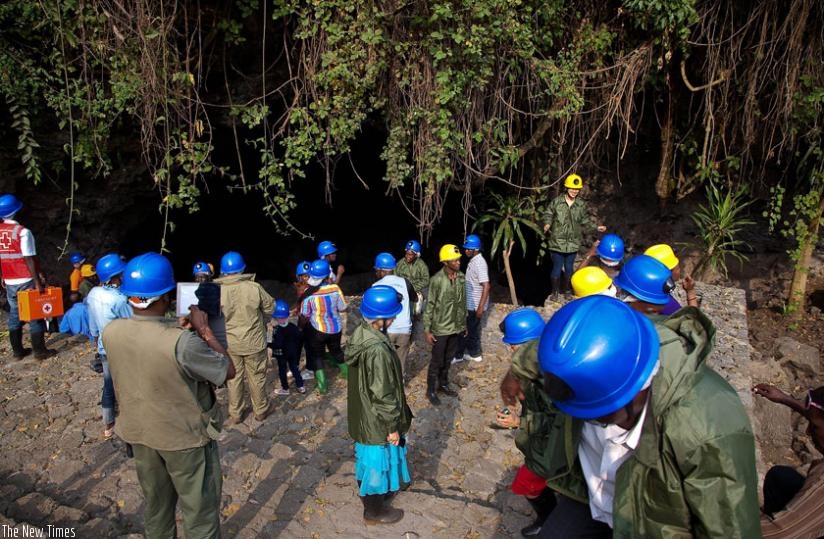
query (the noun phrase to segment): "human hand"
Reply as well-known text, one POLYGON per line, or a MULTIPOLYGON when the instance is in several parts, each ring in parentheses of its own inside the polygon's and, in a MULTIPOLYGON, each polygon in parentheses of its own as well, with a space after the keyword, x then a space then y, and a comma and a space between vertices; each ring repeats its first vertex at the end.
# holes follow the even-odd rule
POLYGON ((183 317, 187 321, 189 326, 202 335, 202 332, 209 329, 208 322, 208 315, 196 305, 190 305, 190 313, 188 317, 183 317))
POLYGON ((425 334, 425 338, 428 344, 430 345, 434 345, 437 341, 436 337, 430 332, 426 332, 425 334))
POLYGON ((548 224, 544 224, 543 228, 543 232, 546 233, 549 231, 550 227, 551 226, 547 223, 548 224))
POLYGON ((476 308, 475 315, 478 320, 482 319, 483 316, 485 311, 484 312, 484 308, 481 306, 479 306, 477 310, 476 308))
POLYGON ((520 380, 514 375, 510 368, 507 372, 501 383, 500 387, 501 397, 504 403, 509 406, 515 406, 517 402, 525 399, 525 396, 521 387, 520 380))
POLYGON ((387 437, 387 441, 388 443, 396 446, 399 445, 400 440, 400 436, 398 431, 397 431, 390 433, 387 437))
POLYGON ((757 395, 764 397, 773 402, 782 403, 790 397, 781 390, 772 385, 763 383, 755 385, 752 389, 752 392, 757 395))
POLYGON ((689 293, 695 289, 695 281, 690 275, 686 275, 683 279, 682 284, 684 291, 689 293))
POLYGON ((520 417, 512 412, 507 408, 502 409, 496 410, 496 423, 502 427, 512 429, 518 428, 520 424, 520 417))
POLYGON ((605 232, 607 229, 608 228, 604 225, 601 225, 597 226, 596 230, 601 233, 605 232))

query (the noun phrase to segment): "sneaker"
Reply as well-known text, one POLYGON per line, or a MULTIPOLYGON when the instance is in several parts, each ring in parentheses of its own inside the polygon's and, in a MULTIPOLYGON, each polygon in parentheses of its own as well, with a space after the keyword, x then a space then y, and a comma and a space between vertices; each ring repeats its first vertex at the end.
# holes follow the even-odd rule
POLYGON ((273 392, 277 395, 283 396, 287 396, 290 395, 290 391, 288 389, 278 388, 273 392))
POLYGON ((464 361, 465 357, 468 357, 466 356, 464 357, 455 357, 451 360, 451 364, 453 364, 453 365, 464 361))
POLYGON ((465 354, 463 358, 461 359, 476 362, 480 362, 483 360, 482 355, 472 356, 469 354, 465 354))
POLYGON ((314 373, 310 370, 306 370, 301 374, 301 378, 304 380, 311 380, 315 378, 315 377, 314 373))
POLYGON ((304 387, 301 387, 297 388, 298 393, 303 394, 307 393, 306 392, 306 388, 304 387))

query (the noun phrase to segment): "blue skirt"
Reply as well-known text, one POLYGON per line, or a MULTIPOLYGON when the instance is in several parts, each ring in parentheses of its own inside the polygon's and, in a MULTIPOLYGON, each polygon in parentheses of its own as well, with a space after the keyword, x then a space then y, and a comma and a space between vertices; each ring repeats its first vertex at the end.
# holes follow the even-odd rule
POLYGON ((366 445, 355 442, 355 475, 357 480, 361 482, 359 495, 363 496, 379 494, 384 494, 391 491, 398 491, 403 483, 410 483, 411 479, 408 468, 406 456, 407 448, 390 444, 378 445, 366 445))

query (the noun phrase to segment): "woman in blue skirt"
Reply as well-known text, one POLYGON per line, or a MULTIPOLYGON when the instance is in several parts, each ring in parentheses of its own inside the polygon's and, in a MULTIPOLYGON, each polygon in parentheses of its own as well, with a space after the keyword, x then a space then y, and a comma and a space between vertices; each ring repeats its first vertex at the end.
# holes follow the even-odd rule
POLYGON ((359 494, 364 506, 364 519, 367 524, 390 524, 403 519, 403 511, 389 506, 388 501, 399 490, 411 482, 406 459, 405 434, 409 428, 413 417, 404 393, 401 363, 385 331, 402 309, 399 294, 390 286, 376 285, 365 292, 360 309, 363 320, 355 330, 346 349, 346 361, 349 366, 348 393, 348 430, 355 442, 355 473, 359 488, 359 494))

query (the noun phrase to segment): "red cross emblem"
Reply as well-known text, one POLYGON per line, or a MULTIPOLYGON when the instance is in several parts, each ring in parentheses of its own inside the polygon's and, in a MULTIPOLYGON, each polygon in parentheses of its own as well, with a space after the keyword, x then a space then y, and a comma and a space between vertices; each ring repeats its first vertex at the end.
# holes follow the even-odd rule
POLYGON ((7 229, 0 234, 0 248, 7 249, 11 246, 12 242, 12 238, 11 234, 7 229))

